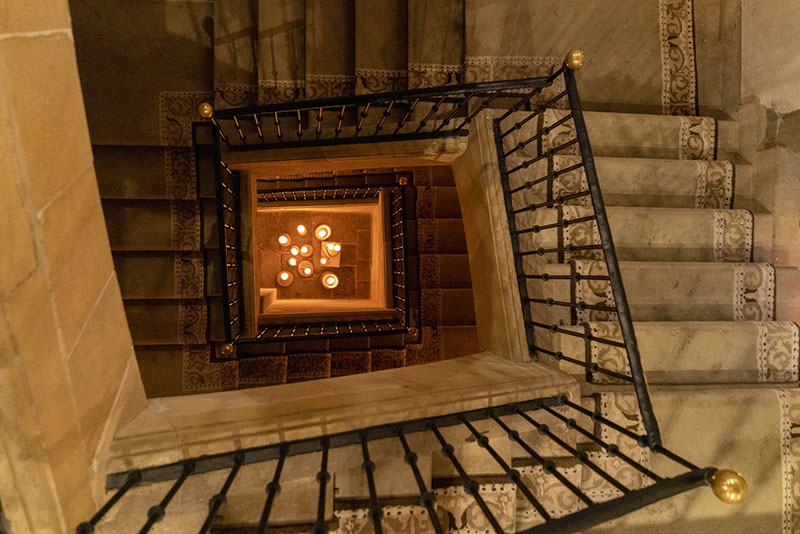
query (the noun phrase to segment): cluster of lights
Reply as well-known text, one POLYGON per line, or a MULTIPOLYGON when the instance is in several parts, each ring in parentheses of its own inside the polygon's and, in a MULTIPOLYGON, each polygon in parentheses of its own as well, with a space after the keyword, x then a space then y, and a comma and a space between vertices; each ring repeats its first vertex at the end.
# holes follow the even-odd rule
MULTIPOLYGON (((292 237, 285 232, 278 237, 278 243, 283 247, 290 247, 288 251, 290 255, 287 261, 290 267, 296 267, 299 275, 305 278, 311 277, 314 273, 314 267, 312 262, 305 259, 311 257, 314 252, 314 247, 309 243, 292 244, 292 237)), ((331 258, 338 255, 341 250, 341 244, 325 241, 333 234, 330 226, 323 224, 316 227, 314 237, 324 245, 319 263, 324 266, 331 262, 331 258)), ((339 281, 338 276, 332 272, 328 271, 322 273, 320 280, 323 286, 329 289, 337 288, 339 281)), ((289 271, 283 270, 277 274, 277 283, 283 287, 289 286, 294 281, 294 276, 289 271)), ((302 237, 309 233, 306 225, 300 224, 295 229, 297 234, 302 237)), ((334 266, 338 266, 338 262, 334 262, 334 266)))

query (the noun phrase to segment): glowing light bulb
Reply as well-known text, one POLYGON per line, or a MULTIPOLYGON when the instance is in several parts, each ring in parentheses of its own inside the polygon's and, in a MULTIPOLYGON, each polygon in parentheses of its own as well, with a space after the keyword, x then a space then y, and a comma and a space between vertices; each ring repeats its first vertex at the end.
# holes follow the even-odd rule
POLYGON ((291 247, 290 252, 293 256, 297 256, 300 252, 300 248, 296 246, 292 246, 294 247, 291 247))
POLYGON ((290 257, 288 260, 288 264, 291 266, 296 266, 297 264, 297 259, 294 257, 290 257))
POLYGON ((335 246, 333 243, 328 243, 327 246, 328 250, 333 250, 335 246))
POLYGON ((324 272, 321 277, 321 282, 323 286, 328 289, 332 289, 338 286, 339 280, 335 274, 331 272, 324 272))
POLYGON ((320 258, 320 264, 324 265, 327 264, 327 259, 323 257, 324 258, 320 258))
POLYGON ((293 281, 293 276, 290 272, 286 271, 280 271, 277 276, 277 282, 279 286, 285 287, 290 285, 293 281))
POLYGON ((310 275, 312 271, 311 268, 305 267, 307 268, 303 269, 304 274, 309 275, 310 275))
POLYGON ((307 229, 304 225, 300 224, 301 225, 298 225, 296 229, 298 234, 302 236, 303 236, 307 233, 307 229))
POLYGON ((278 241, 281 246, 286 246, 290 243, 291 239, 289 235, 287 234, 283 234, 279 236, 278 241))
POLYGON ((341 245, 337 244, 334 246, 334 250, 337 252, 339 252, 341 249, 341 245))
POLYGON ((304 245, 300 248, 300 253, 304 255, 307 254, 308 250, 309 250, 308 246, 304 245))
POLYGON ((315 231, 315 236, 318 240, 323 241, 331 236, 331 228, 327 225, 323 224, 318 226, 315 231))
POLYGON ((301 276, 306 277, 310 277, 314 271, 313 266, 311 262, 306 260, 304 260, 299 263, 298 268, 298 272, 301 276))

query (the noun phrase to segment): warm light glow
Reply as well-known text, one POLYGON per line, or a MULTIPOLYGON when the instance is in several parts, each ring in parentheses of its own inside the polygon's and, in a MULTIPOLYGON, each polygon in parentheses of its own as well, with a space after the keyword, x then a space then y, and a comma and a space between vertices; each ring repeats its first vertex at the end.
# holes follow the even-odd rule
POLYGON ((289 286, 293 281, 293 276, 290 272, 286 271, 280 271, 277 276, 276 281, 277 279, 277 284, 283 287, 289 286))
POLYGON ((309 249, 308 246, 304 245, 300 248, 301 255, 302 254, 304 255, 307 254, 309 249))
POLYGON ((290 243, 291 239, 289 235, 287 234, 283 234, 279 236, 278 240, 279 244, 283 246, 286 246, 290 243))
POLYGON ((313 253, 313 247, 310 245, 306 244, 301 246, 300 250, 300 254, 305 257, 311 256, 313 253))
POLYGON ((322 274, 320 279, 323 286, 328 289, 332 289, 338 286, 339 280, 335 274, 331 272, 326 272, 322 274))
POLYGON ((298 225, 296 229, 298 234, 302 236, 303 236, 307 233, 307 229, 304 225, 300 224, 302 225, 298 225))
POLYGON ((323 224, 318 226, 315 231, 315 236, 318 240, 323 241, 329 238, 331 234, 331 228, 327 225, 323 224))
POLYGON ((296 266, 297 264, 297 259, 294 257, 290 257, 288 260, 288 264, 291 266, 296 266))
POLYGON ((311 262, 306 260, 304 260, 299 263, 298 267, 298 271, 301 276, 306 277, 310 277, 314 271, 313 266, 311 262))
POLYGON ((293 256, 297 256, 300 252, 300 248, 296 246, 292 246, 294 247, 291 247, 290 252, 293 256))
POLYGON ((325 244, 327 252, 329 256, 336 256, 340 252, 342 247, 340 243, 332 242, 326 242, 326 244, 325 244))
POLYGON ((327 264, 327 259, 323 257, 324 258, 320 258, 320 264, 324 265, 327 264))

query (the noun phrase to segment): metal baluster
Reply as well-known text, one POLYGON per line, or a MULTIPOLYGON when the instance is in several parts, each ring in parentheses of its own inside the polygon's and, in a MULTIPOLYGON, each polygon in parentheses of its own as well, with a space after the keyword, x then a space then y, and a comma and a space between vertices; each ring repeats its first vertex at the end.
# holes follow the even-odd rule
POLYGON ((276 134, 279 141, 282 141, 282 138, 281 123, 278 117, 278 113, 274 111, 273 116, 274 114, 274 123, 276 130, 276 134))
POLYGON ((474 94, 475 93, 469 93, 463 100, 456 105, 439 126, 435 131, 441 131, 452 119, 459 110, 467 104, 474 94))
POLYGON ((439 99, 437 103, 433 105, 431 109, 424 119, 420 122, 417 128, 415 129, 414 133, 416 133, 426 126, 428 121, 438 110, 443 101, 446 99, 446 94, 439 99))
POLYGON ((288 451, 288 446, 285 444, 280 444, 279 456, 275 471, 271 482, 266 485, 267 496, 256 534, 265 534, 270 513, 276 496, 280 493, 281 489, 279 482, 283 467, 288 451))
POLYGON ((443 534, 443 529, 437 515, 436 515, 434 506, 436 498, 434 493, 428 491, 426 485, 417 465, 418 455, 411 451, 403 431, 401 427, 397 427, 395 431, 405 451, 404 460, 410 466, 420 492, 420 505, 425 507, 432 523, 436 534, 443 534))
POLYGON ((529 189, 533 186, 539 183, 558 178, 562 175, 566 174, 583 166, 583 161, 563 169, 553 171, 552 173, 537 179, 528 181, 518 187, 509 190, 509 194, 513 194, 525 189, 529 189))
POLYGON ((210 120, 211 122, 215 128, 222 141, 228 144, 228 139, 217 122, 215 118, 212 117, 210 120))
POLYGON ((508 171, 507 174, 510 174, 519 170, 527 168, 532 164, 542 159, 549 158, 551 157, 560 151, 573 145, 578 143, 577 137, 556 147, 546 151, 535 157, 525 161, 508 171))
POLYGON ((392 135, 397 134, 407 120, 410 116, 418 102, 419 102, 419 98, 415 98, 413 102, 410 104, 409 108, 399 122, 395 130, 392 135))
POLYGON ((539 513, 545 521, 550 521, 550 516, 546 510, 522 481, 519 471, 511 468, 499 454, 494 449, 490 444, 488 437, 480 433, 474 427, 463 415, 458 418, 468 429, 477 440, 479 447, 486 449, 498 464, 504 471, 509 482, 515 484, 525 497, 539 513))
POLYGON ((563 91, 542 105, 537 107, 535 111, 522 120, 514 124, 514 126, 505 132, 501 134, 501 138, 503 138, 513 131, 520 130, 522 126, 540 114, 558 100, 568 95, 567 92, 563 91))
POLYGON ((374 477, 375 463, 370 460, 366 433, 362 433, 360 437, 363 459, 362 468, 366 474, 370 498, 370 507, 368 512, 368 516, 373 523, 374 530, 375 534, 382 534, 382 527, 381 522, 383 515, 382 509, 378 502, 374 477))
POLYGON ((247 143, 246 137, 242 130, 237 116, 233 117, 234 124, 241 140, 244 144, 248 144, 247 143))
POLYGON ((530 100, 534 96, 538 94, 542 91, 542 87, 537 87, 527 95, 520 100, 516 103, 511 106, 497 121, 502 121, 513 113, 519 110, 520 106, 527 104, 530 100))
POLYGON ((617 445, 608 443, 580 426, 577 423, 574 418, 568 418, 548 407, 543 407, 547 412, 564 422, 567 428, 576 430, 581 434, 602 447, 610 457, 617 457, 638 471, 656 482, 663 480, 661 477, 632 459, 621 451, 617 445))
POLYGON ((213 520, 219 510, 226 503, 226 495, 242 464, 244 459, 244 453, 238 452, 234 458, 234 464, 219 493, 215 494, 211 499, 209 506, 209 512, 198 534, 205 534, 210 528, 213 520))
POLYGON ((536 134, 524 141, 518 143, 511 149, 502 156, 507 157, 517 151, 521 150, 534 141, 542 137, 547 135, 556 128, 568 120, 574 118, 571 112, 552 124, 544 127, 536 134))
POLYGON ((79 524, 76 529, 76 534, 92 534, 94 531, 94 527, 113 507, 127 492, 130 489, 138 484, 142 479, 141 471, 136 470, 129 473, 124 483, 115 493, 94 515, 90 520, 79 524))
POLYGON ((146 522, 139 532, 139 534, 147 534, 155 523, 160 522, 165 516, 167 507, 174 496, 188 477, 195 469, 195 465, 194 461, 189 461, 184 464, 182 473, 159 504, 150 508, 147 514, 148 518, 146 522))
POLYGON ((541 465, 544 473, 552 475, 562 484, 566 487, 581 500, 588 505, 593 505, 592 500, 582 491, 572 483, 557 470, 555 464, 552 460, 547 460, 540 455, 528 445, 525 441, 521 439, 518 432, 509 427, 490 410, 490 416, 507 434, 509 439, 515 442, 535 460, 541 465))
POLYGON ((390 102, 388 106, 384 111, 381 119, 376 127, 375 131, 373 136, 379 135, 378 134, 383 127, 384 122, 390 113, 393 106, 395 102, 394 98, 390 102))
POLYGON ((264 140, 263 134, 260 123, 258 117, 258 115, 254 113, 253 116, 254 123, 257 129, 257 134, 260 140, 264 140))
POLYGON ((316 134, 316 138, 319 139, 321 135, 322 128, 323 112, 323 107, 320 107, 318 113, 317 117, 316 134))
POLYGON ((297 134, 298 140, 302 140, 303 131, 302 130, 302 121, 301 112, 298 108, 298 110, 296 110, 297 120, 297 134))
POLYGON ((455 128, 456 131, 461 130, 465 126, 470 123, 475 116, 480 112, 489 106, 494 99, 500 94, 500 90, 493 93, 489 98, 484 100, 475 110, 466 117, 460 125, 455 128))
POLYGON ((580 452, 559 438, 549 430, 548 426, 540 423, 518 408, 514 406, 513 410, 525 420, 536 427, 540 434, 545 435, 561 447, 571 453, 577 462, 587 466, 612 485, 624 493, 629 493, 630 490, 596 465, 595 463, 588 459, 588 454, 580 452))
POLYGON ((570 336, 582 338, 587 341, 600 343, 618 347, 625 348, 625 343, 597 337, 587 333, 581 333, 563 328, 556 324, 548 324, 535 321, 530 321, 527 323, 533 326, 550 330, 553 333, 562 333, 570 336))
POLYGON ((478 483, 467 474, 455 456, 453 446, 448 443, 443 437, 435 423, 431 422, 429 426, 442 446, 441 452, 449 459, 463 481, 465 493, 473 496, 481 510, 494 530, 496 534, 504 534, 504 530, 499 524, 489 508, 480 494, 478 483))
POLYGON ((312 534, 326 534, 329 530, 325 520, 325 512, 326 486, 331 477, 327 470, 329 446, 330 445, 329 438, 326 436, 320 440, 322 448, 321 467, 317 477, 320 487, 319 493, 317 515, 317 520, 312 529, 312 534))
POLYGON ((372 104, 368 102, 363 110, 360 115, 360 118, 355 130, 355 136, 358 136, 363 126, 364 121, 366 118, 371 105, 372 104))
POLYGON ((342 123, 344 116, 345 111, 346 109, 346 105, 342 105, 341 111, 338 115, 337 120, 338 118, 338 123, 335 132, 335 138, 338 138, 342 128, 342 123))

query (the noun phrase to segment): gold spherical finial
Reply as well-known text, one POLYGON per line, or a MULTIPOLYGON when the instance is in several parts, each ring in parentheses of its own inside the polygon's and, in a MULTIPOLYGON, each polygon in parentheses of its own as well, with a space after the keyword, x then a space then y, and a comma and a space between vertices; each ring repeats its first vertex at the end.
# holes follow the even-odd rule
POLYGON ((234 347, 232 343, 226 343, 221 346, 221 347, 220 351, 223 357, 231 357, 234 353, 234 347))
POLYGON ((201 102, 198 107, 198 112, 201 117, 207 119, 213 117, 214 109, 212 104, 208 102, 201 102))
POLYGON ((566 57, 564 62, 566 66, 573 70, 577 70, 582 67, 584 60, 584 54, 583 50, 576 49, 569 52, 566 57))
POLYGON ((398 180, 399 185, 404 186, 408 184, 408 178, 405 176, 400 176, 398 180))
POLYGON ((711 479, 711 489, 715 496, 724 503, 733 504, 741 503, 747 497, 748 489, 746 481, 738 472, 728 469, 722 469, 715 472, 711 479))

